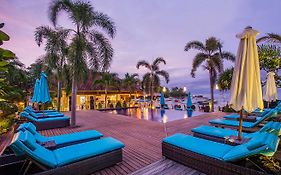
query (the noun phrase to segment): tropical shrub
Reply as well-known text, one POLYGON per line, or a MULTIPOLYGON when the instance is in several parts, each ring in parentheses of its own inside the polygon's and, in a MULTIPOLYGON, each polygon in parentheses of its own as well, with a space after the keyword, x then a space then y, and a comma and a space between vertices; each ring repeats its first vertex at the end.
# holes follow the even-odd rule
POLYGON ((4 133, 8 132, 11 127, 15 122, 16 121, 15 118, 15 114, 9 114, 11 115, 6 115, 3 119, 0 115, 0 135, 4 134, 4 133))
POLYGON ((102 107, 102 105, 99 101, 98 105, 98 109, 101 109, 102 107))
POLYGON ((114 106, 111 102, 110 104, 110 108, 114 108, 114 106))
POLYGON ((125 108, 127 108, 127 104, 126 101, 123 101, 122 107, 125 108))
POLYGON ((119 100, 116 104, 116 108, 121 108, 122 106, 120 101, 119 100))

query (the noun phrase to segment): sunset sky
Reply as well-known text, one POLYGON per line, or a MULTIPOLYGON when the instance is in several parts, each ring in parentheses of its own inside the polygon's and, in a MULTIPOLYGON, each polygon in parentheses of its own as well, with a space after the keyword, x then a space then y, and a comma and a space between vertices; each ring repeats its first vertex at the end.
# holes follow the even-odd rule
MULTIPOLYGON (((171 87, 176 86, 181 87, 186 86, 193 93, 209 94, 209 86, 208 73, 202 69, 199 69, 194 80, 190 75, 193 56, 196 52, 184 52, 184 47, 187 42, 193 40, 197 40, 204 41, 207 37, 214 36, 220 39, 223 43, 223 50, 230 51, 236 54, 239 40, 234 36, 243 30, 246 26, 250 25, 261 33, 260 37, 266 33, 272 32, 281 34, 280 10, 281 4, 281 0, 169 0, 90 0, 96 10, 103 12, 110 16, 116 24, 117 28, 117 36, 111 41, 115 52, 113 62, 109 71, 117 72, 122 78, 126 72, 142 74, 143 69, 137 71, 136 66, 137 61, 143 59, 151 61, 157 57, 164 57, 167 61, 167 65, 161 67, 169 72, 171 81, 167 86, 171 87)), ((6 24, 3 30, 11 36, 11 40, 3 45, 6 48, 10 49, 15 52, 19 59, 27 66, 34 62, 39 56, 44 54, 44 48, 37 46, 34 40, 34 32, 36 27, 43 25, 51 25, 48 19, 48 6, 51 1, 45 0, 0 0, 0 21, 6 24)), ((68 28, 73 26, 63 14, 59 17, 58 24, 68 28)), ((231 66, 231 63, 225 63, 226 67, 231 66)))

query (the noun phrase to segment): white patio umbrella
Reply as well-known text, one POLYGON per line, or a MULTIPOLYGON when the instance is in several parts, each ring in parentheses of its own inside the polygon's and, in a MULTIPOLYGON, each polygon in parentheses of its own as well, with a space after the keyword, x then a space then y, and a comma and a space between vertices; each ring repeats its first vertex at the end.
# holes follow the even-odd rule
POLYGON ((264 94, 263 96, 264 100, 268 102, 268 108, 269 106, 269 102, 274 101, 276 101, 278 98, 277 89, 274 77, 275 73, 273 72, 269 72, 267 75, 266 85, 264 90, 264 94))
POLYGON ((235 64, 231 86, 230 97, 230 103, 232 108, 237 111, 240 111, 239 125, 238 140, 241 140, 243 110, 250 112, 254 111, 257 108, 264 109, 262 95, 262 90, 260 76, 260 70, 258 54, 256 42, 256 37, 259 33, 251 27, 246 27, 244 31, 236 36, 236 37, 240 39, 238 50, 236 57, 235 64))

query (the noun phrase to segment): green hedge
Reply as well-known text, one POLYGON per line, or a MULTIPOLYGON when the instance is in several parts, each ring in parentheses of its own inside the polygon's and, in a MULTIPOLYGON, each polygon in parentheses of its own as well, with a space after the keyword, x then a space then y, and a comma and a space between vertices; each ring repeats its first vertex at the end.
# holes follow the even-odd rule
POLYGON ((0 119, 0 135, 4 134, 4 133, 8 132, 11 127, 15 122, 16 121, 15 114, 9 114, 11 115, 1 116, 0 119))

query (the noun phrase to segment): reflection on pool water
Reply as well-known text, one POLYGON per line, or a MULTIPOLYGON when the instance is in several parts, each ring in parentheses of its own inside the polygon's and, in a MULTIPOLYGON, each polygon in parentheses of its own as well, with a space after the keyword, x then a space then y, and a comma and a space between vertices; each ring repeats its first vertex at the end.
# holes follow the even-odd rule
POLYGON ((203 112, 195 111, 184 111, 168 109, 169 110, 153 109, 145 108, 141 109, 139 108, 135 108, 133 109, 125 109, 115 110, 105 111, 110 113, 124 115, 134 117, 140 119, 148 120, 153 121, 162 122, 167 123, 165 122, 177 120, 200 115, 200 114, 204 114, 203 112))

